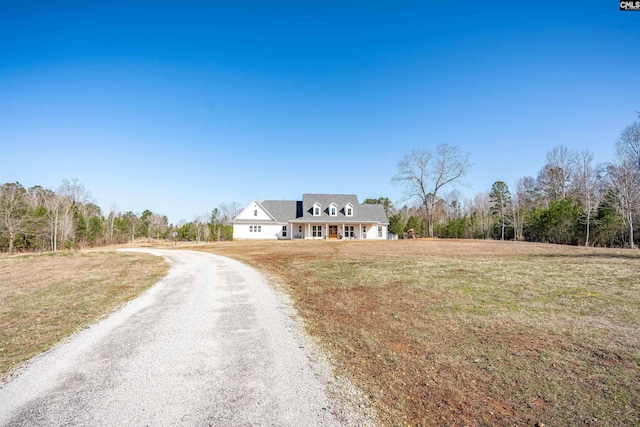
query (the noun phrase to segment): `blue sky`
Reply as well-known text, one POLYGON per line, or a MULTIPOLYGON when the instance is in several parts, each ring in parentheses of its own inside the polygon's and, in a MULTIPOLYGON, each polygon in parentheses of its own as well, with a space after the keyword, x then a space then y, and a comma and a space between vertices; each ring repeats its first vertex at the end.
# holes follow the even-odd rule
POLYGON ((398 161, 416 147, 431 148, 445 142, 469 153, 475 165, 460 192, 469 196, 488 190, 499 179, 511 186, 522 176, 535 176, 544 163, 546 152, 557 145, 593 151, 598 162, 612 161, 615 141, 624 127, 637 119, 640 102, 640 12, 621 12, 617 1, 456 2, 398 1, 195 2, 145 1, 37 2, 0 0, 0 181, 57 188, 64 179, 78 178, 105 211, 115 204, 119 210, 140 212, 146 209, 169 216, 170 221, 190 220, 224 202, 300 198, 303 193, 356 193, 360 199, 384 196, 400 203, 402 188, 390 184, 398 161))

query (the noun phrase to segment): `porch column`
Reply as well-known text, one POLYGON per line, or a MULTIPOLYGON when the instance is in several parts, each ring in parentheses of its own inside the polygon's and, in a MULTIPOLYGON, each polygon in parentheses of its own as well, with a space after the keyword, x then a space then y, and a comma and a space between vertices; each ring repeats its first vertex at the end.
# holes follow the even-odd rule
POLYGON ((359 227, 359 239, 360 239, 364 238, 362 236, 362 225, 360 222, 359 227))
POLYGON ((324 237, 328 239, 329 238, 328 233, 328 224, 325 224, 325 230, 324 237))

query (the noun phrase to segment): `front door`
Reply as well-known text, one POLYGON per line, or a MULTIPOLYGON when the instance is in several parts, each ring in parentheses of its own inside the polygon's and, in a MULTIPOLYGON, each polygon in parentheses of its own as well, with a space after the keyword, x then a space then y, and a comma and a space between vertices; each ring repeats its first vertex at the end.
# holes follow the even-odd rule
POLYGON ((338 226, 334 225, 330 225, 329 228, 329 238, 337 238, 338 236, 338 226))

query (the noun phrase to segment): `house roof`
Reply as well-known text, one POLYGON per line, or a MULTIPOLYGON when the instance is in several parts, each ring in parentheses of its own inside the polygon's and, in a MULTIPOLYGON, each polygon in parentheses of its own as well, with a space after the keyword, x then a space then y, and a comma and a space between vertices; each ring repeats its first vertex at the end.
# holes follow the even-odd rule
POLYGON ((297 217, 298 211, 302 210, 300 202, 295 201, 269 200, 265 200, 261 205, 274 217, 277 222, 287 222, 292 219, 297 217), (300 204, 300 207, 297 206, 300 204))
POLYGON ((356 195, 346 194, 303 194, 303 201, 264 200, 261 205, 275 218, 277 222, 288 222, 294 220, 301 220, 307 222, 373 222, 387 224, 388 220, 383 206, 379 204, 359 204, 356 195), (312 208, 317 202, 321 207, 321 212, 320 216, 313 216, 312 208), (330 216, 329 211, 329 207, 332 203, 336 204, 338 211, 336 216, 330 216), (353 208, 353 216, 346 216, 345 208, 349 203, 353 208))

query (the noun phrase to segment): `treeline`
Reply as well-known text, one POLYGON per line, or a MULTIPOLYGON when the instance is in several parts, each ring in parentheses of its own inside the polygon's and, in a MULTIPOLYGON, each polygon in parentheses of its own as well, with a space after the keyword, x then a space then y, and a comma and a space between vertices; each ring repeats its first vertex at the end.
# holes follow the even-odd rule
POLYGON ((170 224, 166 216, 146 210, 138 214, 129 211, 120 213, 114 205, 107 213, 96 205, 87 189, 76 180, 64 180, 61 186, 55 190, 36 186, 25 189, 20 183, 6 183, 0 187, 0 251, 12 253, 16 251, 56 251, 62 249, 82 248, 134 242, 140 238, 149 240, 210 241, 232 240, 233 236, 233 228, 230 222, 240 210, 239 202, 224 203, 210 212, 199 216, 190 222, 182 221, 177 224, 170 224))
POLYGON ((419 203, 411 207, 404 206, 400 209, 390 208, 390 231, 401 236, 411 228, 419 236, 429 236, 429 218, 426 213, 430 207, 433 220, 433 236, 447 238, 504 239, 577 245, 617 247, 634 247, 640 244, 640 122, 637 121, 623 130, 616 144, 616 161, 609 163, 597 163, 589 150, 577 152, 559 145, 547 153, 546 162, 535 177, 521 177, 512 189, 503 181, 496 181, 492 187, 470 199, 465 199, 455 190, 435 199, 432 192, 421 200, 436 200, 433 204, 419 203))
MULTIPOLYGON (((368 199, 364 203, 380 203, 384 205, 390 224, 389 231, 403 237, 411 229, 414 235, 450 238, 501 239, 591 246, 634 247, 640 244, 640 122, 636 121, 623 130, 616 144, 616 160, 610 163, 597 163, 589 150, 576 152, 559 145, 547 153, 546 162, 535 177, 521 177, 512 189, 503 181, 496 181, 491 188, 468 199, 455 190, 443 194, 442 189, 465 175, 470 168, 469 155, 462 154, 456 146, 440 145, 435 150, 417 149, 398 163, 398 173, 391 181, 405 186, 407 199, 418 200, 415 205, 396 208, 388 198, 368 199)), ((133 242, 140 238, 160 240, 216 241, 233 239, 233 228, 230 222, 241 210, 242 206, 236 202, 221 205, 210 212, 196 217, 193 221, 169 224, 166 216, 146 210, 141 213, 119 212, 114 206, 106 213, 97 206, 84 186, 76 180, 64 180, 59 189, 53 190, 37 186, 26 189, 19 183, 8 183, 0 186, 0 251, 48 251, 133 242)))

